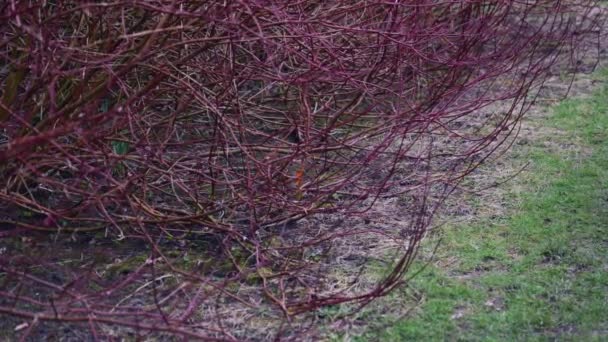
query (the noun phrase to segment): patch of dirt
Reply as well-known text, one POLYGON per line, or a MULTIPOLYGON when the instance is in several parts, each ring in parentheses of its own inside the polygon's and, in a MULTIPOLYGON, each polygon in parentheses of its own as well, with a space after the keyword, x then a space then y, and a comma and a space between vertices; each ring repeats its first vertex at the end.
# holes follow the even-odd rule
POLYGON ((450 317, 450 319, 454 320, 458 320, 466 316, 470 311, 470 310, 468 307, 464 306, 457 306, 454 311, 454 312, 450 317))
POLYGON ((546 329, 540 332, 538 332, 542 335, 551 337, 553 339, 558 339, 561 337, 576 335, 577 335, 578 331, 577 327, 574 325, 564 324, 566 325, 560 325, 557 327, 549 329, 546 329))
POLYGON ((484 304, 485 307, 495 311, 503 311, 506 307, 505 302, 503 297, 497 296, 498 297, 493 297, 487 300, 484 304))

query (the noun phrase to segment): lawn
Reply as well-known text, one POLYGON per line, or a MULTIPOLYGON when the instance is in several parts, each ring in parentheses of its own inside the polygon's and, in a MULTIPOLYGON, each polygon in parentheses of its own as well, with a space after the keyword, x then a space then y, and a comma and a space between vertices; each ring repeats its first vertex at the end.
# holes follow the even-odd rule
MULTIPOLYGON (((525 134, 506 157, 507 163, 520 164, 529 163, 525 170, 513 180, 501 186, 504 213, 482 217, 465 223, 446 225, 428 238, 422 249, 417 267, 423 271, 410 281, 405 293, 418 299, 418 306, 405 318, 385 329, 374 330, 358 338, 363 340, 401 341, 406 340, 473 340, 490 341, 523 340, 541 341, 550 340, 602 341, 608 338, 608 168, 608 69, 595 75, 595 82, 602 84, 591 96, 567 100, 546 110, 548 114, 531 116, 524 124, 532 134, 525 134)), ((480 209, 486 204, 483 200, 475 204, 480 209)))

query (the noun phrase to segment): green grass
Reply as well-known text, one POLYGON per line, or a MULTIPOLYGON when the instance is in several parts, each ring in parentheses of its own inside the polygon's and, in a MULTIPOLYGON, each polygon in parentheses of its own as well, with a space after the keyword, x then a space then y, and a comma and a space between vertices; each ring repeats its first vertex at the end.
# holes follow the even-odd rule
MULTIPOLYGON (((531 164, 525 173, 505 187, 512 192, 508 199, 508 214, 498 218, 482 218, 472 224, 447 227, 441 231, 441 243, 434 259, 425 270, 410 282, 410 291, 421 299, 420 305, 410 316, 387 329, 368 333, 358 339, 388 341, 429 340, 502 341, 525 340, 608 341, 608 86, 604 86, 590 98, 567 100, 551 110, 549 117, 533 119, 530 124, 542 132, 525 146, 516 146, 510 157, 519 162, 530 160, 531 164)), ((425 249, 431 250, 439 235, 426 242, 425 249)), ((608 79, 608 70, 597 76, 606 83, 608 79)), ((421 268, 426 261, 420 261, 417 266, 421 268)))

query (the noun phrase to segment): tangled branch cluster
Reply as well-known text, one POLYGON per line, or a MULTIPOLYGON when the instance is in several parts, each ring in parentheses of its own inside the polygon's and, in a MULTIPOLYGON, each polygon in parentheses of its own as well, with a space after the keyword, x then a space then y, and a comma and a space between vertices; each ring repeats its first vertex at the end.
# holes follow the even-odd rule
MULTIPOLYGON (((345 302, 366 303, 399 285, 437 208, 454 187, 504 143, 531 102, 529 91, 542 83, 550 68, 559 61, 563 69, 576 61, 576 45, 594 29, 595 21, 587 17, 595 1, 576 0, 528 1, 342 1, 263 1, 119 0, 107 2, 6 0, 0 3, 0 178, 0 313, 28 320, 26 334, 31 334, 42 321, 86 323, 95 339, 108 334, 107 326, 132 328, 139 333, 161 332, 212 339, 242 339, 227 317, 231 310, 270 321, 345 302), (295 225, 296 220, 316 214, 365 212, 377 198, 388 194, 409 199, 403 218, 408 228, 391 231, 295 225), (358 263, 358 271, 335 268, 336 247, 356 240, 365 255, 365 242, 380 239, 391 241, 399 254, 386 276, 365 288, 355 286, 367 262, 358 263), (511 101, 511 109, 480 121, 478 111, 498 101, 511 101), (342 271, 351 273, 342 284, 329 281, 342 271), (138 261, 126 268, 125 260, 138 261)), ((281 325, 272 333, 289 334, 287 325, 281 325)))

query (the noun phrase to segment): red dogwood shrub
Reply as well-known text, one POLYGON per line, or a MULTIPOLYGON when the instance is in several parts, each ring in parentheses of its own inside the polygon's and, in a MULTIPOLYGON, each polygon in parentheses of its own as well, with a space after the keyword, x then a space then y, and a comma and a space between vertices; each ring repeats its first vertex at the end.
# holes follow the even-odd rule
POLYGON ((577 46, 595 30, 595 19, 586 16, 596 3, 582 0, 522 1, 341 1, 262 1, 120 0, 107 2, 6 0, 0 4, 0 266, 0 314, 26 319, 25 334, 44 333, 45 322, 84 323, 94 338, 104 338, 114 333, 165 333, 218 340, 250 338, 243 325, 273 327, 268 334, 294 334, 297 329, 270 322, 343 302, 366 303, 400 285, 434 212, 459 182, 505 142, 533 99, 533 93, 557 62, 562 70, 577 66, 577 46), (370 208, 379 196, 401 196, 406 202, 401 220, 408 223, 393 230, 296 223, 299 219, 327 214, 358 215, 370 208), (380 239, 391 241, 399 255, 386 276, 376 282, 360 285, 367 249, 380 239), (334 263, 352 248, 359 249, 362 260, 351 270, 334 263), (480 110, 498 101, 511 101, 510 110, 480 118, 480 110), (248 319, 238 322, 230 315, 238 312, 248 319), (336 273, 350 273, 337 282, 336 273))

